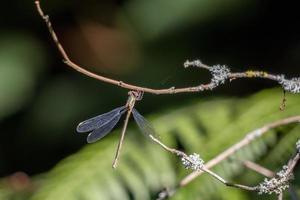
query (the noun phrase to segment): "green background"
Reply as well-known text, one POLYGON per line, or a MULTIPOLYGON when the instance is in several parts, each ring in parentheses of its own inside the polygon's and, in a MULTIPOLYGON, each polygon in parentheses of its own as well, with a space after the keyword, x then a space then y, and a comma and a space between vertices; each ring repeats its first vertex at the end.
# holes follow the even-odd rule
MULTIPOLYGON (((116 172, 110 168, 121 127, 121 122, 114 132, 95 144, 86 144, 86 134, 76 134, 75 128, 79 122, 125 104, 127 96, 126 90, 88 78, 64 65, 43 21, 37 14, 33 1, 6 1, 1 3, 0 34, 0 178, 0 199, 71 199, 153 199, 163 187, 172 186, 189 173, 180 166, 179 159, 167 154, 140 134, 134 122, 130 122, 119 166, 116 172)), ((292 2, 260 1, 181 0, 79 1, 41 1, 46 13, 50 14, 53 25, 72 60, 97 73, 122 81, 153 88, 186 87, 208 82, 211 76, 207 71, 194 68, 183 69, 184 60, 200 59, 208 65, 226 64, 234 71, 261 70, 276 74, 284 73, 289 77, 298 77, 300 72, 299 61, 300 44, 296 6, 292 2)), ((143 101, 137 103, 137 108, 152 124, 164 142, 173 147, 180 148, 188 153, 198 152, 207 161, 240 139, 248 132, 276 119, 299 114, 299 95, 287 94, 287 109, 283 113, 278 110, 282 96, 281 89, 259 91, 279 86, 275 83, 267 80, 244 80, 228 83, 214 90, 196 94, 156 95, 145 94, 143 101)), ((275 171, 293 154, 295 141, 299 138, 299 126, 294 124, 274 130, 265 137, 242 150, 234 158, 254 160, 275 171)), ((205 175, 178 192, 174 199, 266 199, 266 197, 226 187, 205 175)), ((264 178, 243 168, 235 159, 230 159, 214 169, 230 181, 252 185, 259 183, 264 178)), ((298 182, 297 175, 293 186, 299 190, 298 182)))

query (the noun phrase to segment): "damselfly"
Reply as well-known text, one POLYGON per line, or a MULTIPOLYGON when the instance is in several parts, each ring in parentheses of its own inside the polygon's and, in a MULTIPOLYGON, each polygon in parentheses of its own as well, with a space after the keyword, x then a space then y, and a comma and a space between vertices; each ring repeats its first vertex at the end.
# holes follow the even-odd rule
POLYGON ((155 137, 155 132, 151 125, 147 121, 134 107, 136 101, 142 100, 142 93, 135 91, 131 91, 127 94, 129 95, 127 102, 125 106, 118 107, 111 111, 92 118, 86 120, 78 124, 77 128, 77 132, 82 133, 89 132, 87 139, 87 143, 93 143, 107 135, 116 125, 124 113, 127 112, 127 113, 121 135, 113 165, 114 168, 116 168, 120 152, 124 138, 129 118, 132 113, 135 120, 142 133, 148 137, 152 138, 155 137))

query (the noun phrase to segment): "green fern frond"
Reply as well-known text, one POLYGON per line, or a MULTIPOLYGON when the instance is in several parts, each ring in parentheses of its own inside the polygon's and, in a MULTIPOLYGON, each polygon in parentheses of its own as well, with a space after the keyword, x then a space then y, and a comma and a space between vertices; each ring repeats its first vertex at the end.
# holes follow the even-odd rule
MULTIPOLYGON (((59 163, 52 171, 48 173, 37 193, 30 199, 35 200, 71 200, 78 199, 82 200, 121 199, 139 199, 143 200, 152 199, 159 190, 167 186, 172 186, 188 173, 181 165, 179 159, 167 153, 158 146, 146 140, 137 133, 129 128, 118 168, 113 171, 111 164, 115 151, 118 134, 91 145, 87 145, 83 149, 59 163)), ((279 109, 281 94, 280 90, 268 90, 245 99, 223 99, 191 102, 190 106, 159 115, 155 119, 149 118, 152 124, 160 135, 163 142, 175 148, 179 145, 188 153, 197 152, 207 161, 235 143, 245 136, 245 134, 270 122, 293 115, 300 114, 300 96, 294 95, 289 96, 286 110, 282 112, 279 109)), ((299 134, 299 126, 292 125, 285 128, 280 137, 274 130, 242 149, 230 158, 221 163, 212 170, 230 180, 245 171, 240 163, 234 161, 241 159, 253 160, 257 161, 263 158, 269 163, 276 163, 277 167, 288 159, 299 134)), ((173 199, 209 199, 246 198, 247 194, 242 191, 233 191, 207 175, 203 175, 186 187, 178 191, 173 199), (225 194, 228 189, 231 194, 225 194)))

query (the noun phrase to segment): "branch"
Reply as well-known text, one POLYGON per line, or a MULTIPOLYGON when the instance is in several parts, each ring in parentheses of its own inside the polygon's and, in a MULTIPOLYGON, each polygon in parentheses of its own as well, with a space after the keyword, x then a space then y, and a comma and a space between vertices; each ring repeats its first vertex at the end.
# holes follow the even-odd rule
MULTIPOLYGON (((35 1, 37 11, 46 24, 51 36, 59 51, 63 59, 64 63, 78 72, 90 77, 109 84, 115 85, 119 87, 133 91, 137 91, 155 94, 165 94, 186 93, 199 92, 207 90, 212 90, 228 81, 232 81, 241 78, 260 78, 275 81, 281 85, 284 90, 293 93, 300 93, 300 78, 286 79, 284 75, 275 75, 262 71, 231 72, 227 66, 223 65, 218 65, 208 66, 197 60, 191 62, 187 60, 184 64, 184 67, 187 68, 192 66, 208 70, 212 76, 210 83, 206 84, 201 84, 197 86, 191 87, 178 88, 172 87, 164 89, 155 89, 133 85, 99 75, 84 68, 75 63, 71 60, 58 39, 57 35, 54 30, 48 15, 45 15, 40 5, 39 0, 35 1)), ((204 172, 209 174, 216 179, 227 186, 234 187, 250 191, 258 191, 261 193, 265 193, 264 188, 264 184, 266 181, 258 186, 252 187, 238 184, 230 183, 209 169, 211 168, 227 158, 257 138, 260 137, 269 130, 276 127, 287 124, 300 121, 300 116, 295 116, 271 123, 246 135, 244 139, 226 150, 210 161, 206 165, 198 154, 187 155, 183 152, 176 149, 170 148, 154 137, 150 135, 151 139, 167 151, 177 155, 181 158, 182 162, 186 168, 194 170, 195 171, 182 180, 181 180, 176 189, 165 191, 171 191, 171 196, 175 193, 177 188, 183 187, 189 183, 204 172)), ((299 154, 300 144, 297 144, 298 152, 295 158, 291 160, 285 168, 277 174, 279 178, 274 180, 282 181, 284 182, 290 180, 289 176, 300 159, 299 154), (287 179, 279 179, 282 174, 287 175, 287 179)), ((278 199, 282 199, 282 191, 286 185, 280 186, 280 188, 275 188, 273 192, 275 191, 278 195, 278 199)), ((124 131, 123 131, 119 146, 121 147, 124 135, 124 131)), ((285 107, 285 95, 282 104, 282 109, 285 107)), ((119 153, 119 149, 116 154, 115 162, 117 161, 119 153)), ((127 118, 127 122, 130 113, 130 111, 127 118)), ((125 129, 127 124, 125 120, 125 129)))
MULTIPOLYGON (((253 187, 236 184, 229 183, 217 175, 212 173, 209 169, 213 167, 229 157, 256 139, 262 136, 270 130, 277 127, 297 122, 300 122, 300 115, 279 120, 268 124, 247 134, 242 140, 230 147, 226 150, 205 164, 201 163, 195 154, 188 156, 183 152, 170 148, 165 145, 160 141, 152 137, 151 139, 158 144, 168 151, 179 156, 183 156, 184 159, 195 165, 190 166, 186 167, 194 170, 193 172, 181 180, 177 186, 168 190, 165 190, 160 193, 160 196, 165 196, 165 198, 169 197, 175 194, 178 189, 185 186, 191 182, 196 178, 206 172, 223 183, 228 186, 234 187, 251 191, 258 191, 258 186, 253 187), (173 191, 169 194, 163 193, 167 191, 173 191), (198 164, 195 164, 195 160, 198 160, 198 164)), ((289 163, 288 168, 292 171, 299 160, 300 144, 300 139, 297 144, 298 156, 294 157, 289 163)))
POLYGON ((248 161, 242 161, 243 165, 247 168, 252 170, 258 173, 267 177, 271 178, 275 176, 275 173, 272 171, 264 167, 253 162, 246 160, 248 161))
MULTIPOLYGON (((270 170, 258 164, 254 163, 250 161, 242 161, 243 165, 247 168, 256 172, 269 178, 272 178, 277 177, 275 176, 279 174, 277 174, 270 170)), ((292 200, 298 200, 298 197, 296 192, 290 184, 289 189, 289 191, 288 191, 292 200)), ((298 162, 297 159, 298 156, 297 155, 291 159, 290 160, 295 160, 292 162, 298 162)), ((278 199, 282 199, 283 195, 282 191, 278 196, 278 199)), ((291 163, 290 161, 288 162, 291 163)), ((299 141, 300 143, 300 140, 299 141)))
MULTIPOLYGON (((300 122, 300 116, 294 116, 288 118, 282 119, 266 125, 247 134, 242 140, 226 150, 208 162, 205 166, 209 169, 213 167, 230 156, 243 147, 247 145, 254 140, 259 137, 260 137, 270 130, 277 127, 284 125, 290 124, 291 123, 300 122)), ((201 172, 194 172, 182 179, 179 184, 181 188, 182 187, 188 184, 200 175, 203 173, 201 172)))
MULTIPOLYGON (((293 178, 293 172, 295 167, 300 159, 300 149, 299 147, 300 143, 299 139, 296 145, 297 151, 296 155, 289 160, 288 164, 283 166, 281 171, 277 172, 276 174, 271 172, 267 169, 254 163, 248 164, 246 166, 250 166, 250 168, 262 174, 267 170, 270 177, 272 173, 273 177, 270 179, 265 178, 263 182, 256 186, 249 186, 227 182, 226 180, 217 174, 206 168, 203 161, 198 154, 195 153, 191 155, 187 156, 184 152, 168 147, 160 141, 153 137, 151 137, 152 140, 161 146, 167 151, 177 155, 181 158, 183 165, 188 169, 192 169, 198 172, 205 172, 207 173, 220 182, 227 186, 245 190, 250 191, 254 191, 260 194, 271 194, 275 193, 279 200, 283 199, 283 193, 289 186, 290 182, 293 178)), ((158 196, 157 200, 161 200, 166 199, 174 195, 179 186, 177 188, 169 189, 165 189, 160 192, 158 196)))
POLYGON ((151 135, 150 136, 150 137, 153 141, 159 145, 164 149, 169 152, 176 155, 181 158, 183 165, 188 169, 193 169, 194 171, 198 171, 205 172, 209 174, 214 178, 224 184, 228 186, 234 187, 251 191, 255 190, 255 188, 237 184, 230 183, 228 182, 220 176, 210 170, 204 166, 204 162, 197 153, 189 156, 187 155, 183 152, 173 148, 171 148, 162 143, 162 142, 151 135))
POLYGON ((215 65, 211 67, 206 65, 202 63, 198 60, 191 62, 187 61, 184 63, 184 67, 194 66, 208 70, 212 73, 212 79, 210 83, 206 84, 201 84, 197 86, 192 87, 178 88, 172 87, 164 89, 155 89, 133 85, 99 75, 87 70, 75 63, 71 60, 61 44, 58 39, 57 35, 54 30, 48 15, 45 15, 42 9, 38 0, 35 1, 37 11, 46 24, 53 40, 55 43, 62 57, 65 64, 77 71, 85 75, 103 82, 118 86, 125 89, 139 91, 147 93, 158 94, 166 94, 185 93, 200 92, 206 90, 211 90, 220 85, 225 83, 226 79, 231 81, 240 78, 260 78, 272 80, 277 82, 283 86, 284 90, 289 91, 293 93, 300 93, 300 78, 294 78, 290 80, 285 79, 283 75, 273 75, 266 72, 258 71, 249 71, 237 73, 231 73, 226 66, 215 65))
POLYGON ((296 155, 291 158, 287 165, 284 165, 280 171, 276 173, 276 174, 273 178, 269 179, 265 178, 263 182, 260 183, 257 187, 258 193, 261 194, 271 194, 275 193, 278 197, 278 198, 282 197, 283 192, 288 188, 289 188, 290 182, 294 177, 293 174, 294 169, 300 158, 300 154, 297 149, 297 151, 296 155))
MULTIPOLYGON (((151 139, 156 143, 162 147, 162 148, 171 153, 176 155, 181 158, 182 163, 185 167, 187 169, 191 169, 195 171, 201 172, 205 172, 220 182, 227 186, 245 190, 250 191, 257 191, 257 186, 253 187, 239 184, 231 183, 227 181, 219 175, 209 169, 205 167, 204 162, 200 157, 199 155, 195 153, 191 155, 187 155, 183 152, 179 150, 172 148, 169 147, 156 138, 151 135, 150 134, 150 139, 151 139)), ((157 200, 162 200, 167 198, 171 196, 176 192, 176 188, 171 189, 173 190, 166 189, 162 190, 159 194, 157 200)))

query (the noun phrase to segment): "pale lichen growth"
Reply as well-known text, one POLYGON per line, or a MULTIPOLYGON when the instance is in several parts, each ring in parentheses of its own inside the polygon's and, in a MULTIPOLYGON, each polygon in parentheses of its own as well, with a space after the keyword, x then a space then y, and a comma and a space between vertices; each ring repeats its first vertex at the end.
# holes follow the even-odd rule
POLYGON ((184 62, 184 68, 187 68, 192 66, 197 67, 202 67, 203 63, 199 60, 195 60, 191 61, 187 60, 184 62))
MULTIPOLYGON (((227 79, 228 79, 230 74, 230 70, 227 66, 223 65, 215 65, 211 66, 211 67, 204 64, 199 60, 194 60, 192 61, 186 60, 183 67, 187 68, 192 66, 206 69, 210 71, 212 75, 211 83, 209 84, 207 88, 211 90, 217 87, 222 84, 224 84, 227 79)), ((281 84, 282 88, 286 91, 293 93, 300 93, 300 77, 293 78, 289 79, 286 79, 284 75, 280 75, 276 76, 270 75, 266 72, 262 71, 255 71, 249 70, 244 73, 245 76, 249 78, 256 78, 254 77, 266 78, 271 77, 270 79, 278 81, 279 84, 281 84)))
POLYGON ((289 79, 287 79, 283 76, 285 75, 281 75, 280 77, 279 75, 278 81, 282 86, 284 90, 292 93, 300 93, 300 77, 289 79))
POLYGON ((280 194, 289 187, 289 181, 293 178, 293 174, 288 170, 288 166, 284 165, 282 170, 278 172, 274 178, 270 179, 265 178, 265 180, 257 186, 259 195, 260 194, 271 194, 275 193, 276 194, 280 194))
POLYGON ((193 153, 195 154, 192 154, 187 157, 182 157, 181 159, 182 163, 185 167, 187 169, 192 169, 194 171, 198 171, 202 169, 204 165, 204 160, 202 159, 201 158, 199 154, 193 153))
POLYGON ((220 84, 224 84, 229 75, 230 71, 228 67, 224 65, 215 65, 210 68, 209 69, 212 75, 211 83, 212 83, 211 89, 212 89, 220 85, 220 84))
POLYGON ((227 66, 223 65, 215 65, 211 66, 211 67, 204 64, 199 60, 195 60, 191 61, 188 60, 184 63, 184 67, 187 68, 192 66, 195 67, 203 68, 209 70, 212 76, 211 81, 211 82, 208 87, 208 88, 212 90, 213 89, 220 85, 225 83, 226 79, 228 79, 230 73, 230 69, 227 66))

